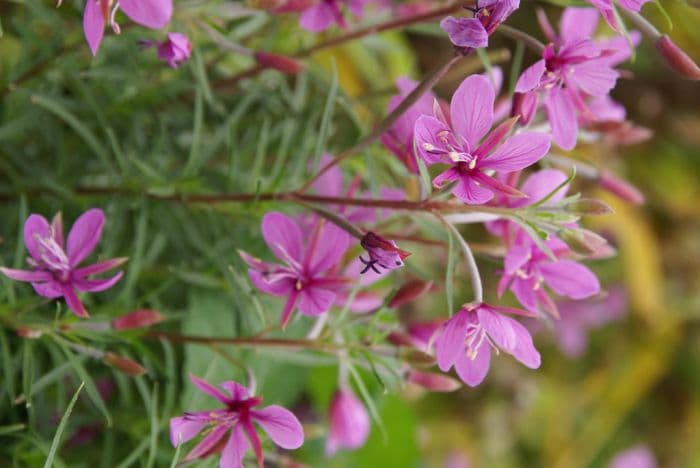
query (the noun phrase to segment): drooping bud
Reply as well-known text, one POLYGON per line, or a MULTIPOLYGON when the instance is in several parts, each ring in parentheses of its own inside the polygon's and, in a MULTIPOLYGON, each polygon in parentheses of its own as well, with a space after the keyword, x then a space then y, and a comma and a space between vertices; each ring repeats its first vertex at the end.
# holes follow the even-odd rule
POLYGON ((460 382, 452 378, 445 375, 435 373, 418 371, 411 369, 407 376, 407 381, 434 392, 451 392, 460 388, 461 386, 460 382))
POLYGON ((369 255, 369 260, 364 260, 361 256, 360 259, 366 266, 362 273, 371 269, 377 273, 381 273, 376 266, 389 270, 398 268, 404 265, 403 261, 412 254, 399 248, 395 242, 387 240, 376 234, 370 231, 361 240, 361 245, 366 250, 369 255))
POLYGON ((290 74, 295 74, 299 73, 305 69, 304 64, 292 58, 283 55, 275 54, 263 51, 259 51, 254 54, 255 60, 263 67, 275 69, 283 73, 290 74))
POLYGON ((116 369, 129 376, 136 377, 146 373, 146 369, 142 366, 133 360, 110 352, 106 352, 103 359, 104 363, 116 369))
POLYGON ((692 80, 700 80, 700 68, 690 56, 673 42, 668 35, 662 35, 656 42, 656 48, 671 68, 684 78, 692 80))
POLYGON ((112 328, 115 330, 125 330, 148 327, 155 324, 162 322, 165 318, 160 312, 149 309, 138 309, 140 310, 135 310, 112 320, 112 328))
POLYGON ((157 44, 157 53, 159 58, 173 68, 177 68, 182 63, 189 59, 192 51, 192 44, 186 36, 180 33, 173 32, 167 34, 167 38, 163 41, 157 44))
POLYGON ((370 429, 370 421, 368 413, 365 407, 351 391, 345 389, 341 389, 336 391, 332 399, 329 412, 329 431, 326 446, 326 456, 332 456, 341 448, 356 449, 364 445, 368 437, 370 429))
POLYGON ((599 180, 601 187, 623 200, 636 205, 642 205, 645 201, 645 197, 640 191, 628 182, 618 178, 608 171, 602 171, 599 180))
POLYGON ((403 284, 389 302, 388 307, 395 308, 410 302, 434 289, 434 283, 431 281, 425 281, 414 279, 403 284))

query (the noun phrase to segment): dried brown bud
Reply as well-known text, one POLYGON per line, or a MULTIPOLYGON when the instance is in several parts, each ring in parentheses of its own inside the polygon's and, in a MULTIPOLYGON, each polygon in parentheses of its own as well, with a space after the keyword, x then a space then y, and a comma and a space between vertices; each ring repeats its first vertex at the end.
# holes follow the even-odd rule
POLYGON ((272 68, 287 74, 294 74, 299 73, 305 69, 304 64, 292 58, 286 56, 270 53, 263 51, 259 51, 254 54, 255 60, 262 66, 268 68, 272 68))
POLYGON ((133 360, 107 351, 104 356, 103 361, 108 365, 115 368, 125 374, 133 377, 145 374, 146 370, 145 368, 133 360))
POLYGON ((656 48, 671 68, 683 77, 692 80, 700 80, 700 69, 693 59, 689 56, 666 35, 662 35, 656 42, 656 48))
POLYGON ((148 327, 163 321, 165 317, 158 311, 147 309, 138 309, 116 318, 112 321, 112 328, 116 330, 124 330, 148 327))

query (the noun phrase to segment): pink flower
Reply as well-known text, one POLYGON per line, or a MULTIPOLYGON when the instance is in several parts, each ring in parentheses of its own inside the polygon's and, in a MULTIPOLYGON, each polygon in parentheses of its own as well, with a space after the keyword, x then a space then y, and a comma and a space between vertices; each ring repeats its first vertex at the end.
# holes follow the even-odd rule
POLYGON ((492 349, 497 351, 501 350, 513 356, 528 368, 535 369, 539 367, 541 362, 540 354, 534 347, 530 333, 522 324, 503 314, 531 315, 526 312, 516 309, 494 306, 482 303, 463 306, 461 310, 443 324, 435 341, 435 350, 439 368, 446 373, 453 365, 463 382, 472 387, 481 383, 488 372, 492 349))
POLYGON ((549 313, 555 317, 559 316, 556 306, 545 290, 544 285, 559 295, 578 300, 593 296, 600 291, 600 284, 595 274, 582 264, 570 259, 572 252, 566 244, 552 235, 545 243, 555 257, 553 260, 545 254, 524 231, 519 231, 504 260, 504 271, 498 286, 498 292, 501 296, 506 289, 510 289, 524 308, 533 313, 544 311, 549 313))
POLYGON ((28 217, 24 225, 24 242, 30 256, 27 260, 32 270, 19 270, 7 268, 0 268, 0 272, 14 280, 30 282, 39 296, 50 298, 64 297, 68 306, 75 315, 86 319, 89 315, 75 292, 99 292, 111 288, 122 276, 124 272, 119 272, 110 279, 91 279, 90 276, 110 270, 125 262, 127 258, 118 258, 101 261, 91 265, 79 268, 78 265, 89 256, 99 242, 105 221, 104 213, 99 209, 90 209, 81 215, 75 222, 68 235, 66 244, 64 245, 62 217, 60 213, 55 216, 50 225, 43 216, 33 214, 28 217))
POLYGON ((415 124, 415 140, 418 153, 427 164, 448 164, 452 166, 433 180, 433 185, 438 189, 448 182, 458 182, 451 192, 467 204, 483 204, 492 199, 497 192, 510 196, 523 196, 520 192, 489 175, 489 171, 511 172, 520 170, 533 164, 548 152, 550 146, 549 135, 536 132, 522 132, 506 138, 514 124, 514 119, 504 122, 487 135, 493 124, 495 91, 491 82, 482 75, 472 75, 463 81, 453 96, 450 106, 450 126, 447 119, 439 113, 434 116, 422 115, 415 124))
POLYGON ((333 456, 340 448, 355 449, 362 447, 365 443, 368 437, 370 430, 370 419, 367 411, 365 407, 351 391, 346 389, 340 389, 335 392, 330 405, 329 416, 330 424, 329 431, 326 443, 326 456, 333 456))
POLYGON ((375 273, 379 274, 382 272, 376 268, 379 267, 388 270, 398 268, 404 265, 403 261, 412 254, 399 248, 394 241, 387 240, 376 234, 370 231, 361 240, 361 245, 367 251, 369 259, 365 260, 361 255, 360 259, 365 266, 361 273, 365 273, 371 268, 375 273))
POLYGON ((156 43, 158 57, 172 68, 176 68, 183 62, 187 61, 190 57, 192 50, 192 45, 187 37, 180 33, 167 33, 167 39, 159 43, 156 43))
MULTIPOLYGON (((612 4, 613 0, 588 0, 589 3, 597 8, 600 13, 613 30, 617 32, 622 32, 622 29, 616 18, 612 4)), ((635 12, 639 12, 644 4, 650 0, 615 0, 617 6, 619 6, 627 10, 635 12)))
POLYGON ((121 9, 132 21, 148 28, 155 29, 163 28, 169 21, 172 15, 172 0, 87 0, 83 16, 83 24, 84 34, 93 55, 96 55, 104 34, 105 23, 109 23, 114 32, 118 34, 121 29, 115 20, 116 13, 121 9))
POLYGON ((616 454, 609 464, 609 468, 657 468, 657 462, 651 450, 645 445, 639 444, 616 454))
POLYGON ((258 410, 253 409, 262 402, 262 398, 249 395, 249 390, 236 382, 230 381, 223 382, 218 388, 191 374, 189 379, 201 391, 215 398, 223 404, 226 408, 199 412, 187 412, 183 416, 170 418, 170 437, 172 445, 176 447, 190 440, 205 429, 206 436, 186 455, 184 462, 207 457, 216 452, 221 452, 220 468, 243 467, 242 461, 248 448, 252 445, 259 467, 263 467, 264 462, 261 441, 252 422, 257 423, 275 444, 285 449, 297 449, 303 444, 304 438, 303 428, 294 414, 281 406, 273 405, 258 410))
POLYGON ((541 23, 545 33, 552 42, 545 48, 542 59, 524 71, 516 84, 515 93, 535 93, 542 96, 551 128, 554 141, 561 147, 568 150, 575 147, 578 134, 579 116, 593 115, 586 102, 587 97, 599 98, 606 96, 615 85, 619 74, 613 67, 628 56, 630 51, 628 46, 619 40, 601 44, 594 42, 591 37, 597 25, 598 15, 595 10, 584 8, 566 8, 560 20, 560 36, 556 35, 546 19, 541 23))
POLYGON ((346 5, 354 16, 361 18, 363 14, 363 9, 368 0, 320 0, 316 3, 303 11, 300 17, 300 24, 303 28, 313 32, 319 32, 329 28, 335 22, 339 27, 344 28, 347 26, 341 10, 342 5, 346 5))
POLYGON ((302 314, 314 316, 320 315, 328 311, 335 301, 338 291, 345 285, 346 279, 333 274, 332 270, 338 264, 349 245, 349 235, 338 227, 323 220, 316 222, 309 234, 304 235, 297 222, 282 213, 272 212, 264 215, 261 227, 263 236, 269 248, 284 265, 265 262, 239 250, 239 253, 249 267, 249 276, 253 284, 261 291, 277 296, 286 296, 287 300, 282 312, 280 322, 283 327, 287 324, 294 310, 297 306, 302 314))
POLYGON ((519 7, 519 0, 480 0, 474 8, 464 7, 473 13, 473 18, 461 18, 447 17, 441 21, 440 25, 442 29, 446 31, 452 43, 464 53, 474 48, 482 48, 488 46, 488 36, 519 7))

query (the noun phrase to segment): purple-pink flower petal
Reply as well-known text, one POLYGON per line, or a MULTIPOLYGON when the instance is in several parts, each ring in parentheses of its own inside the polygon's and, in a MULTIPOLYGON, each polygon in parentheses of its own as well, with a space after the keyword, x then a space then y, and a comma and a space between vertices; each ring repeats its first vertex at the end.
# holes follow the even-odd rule
POLYGON ((581 264, 571 260, 560 260, 555 262, 541 264, 539 267, 541 273, 548 286, 557 294, 569 297, 573 299, 584 299, 600 292, 600 285, 598 280, 594 273, 581 264))
POLYGON ((53 279, 53 277, 50 272, 46 271, 36 271, 15 269, 0 267, 0 272, 9 278, 17 281, 30 282, 42 282, 49 281, 53 279))
POLYGON ((491 169, 504 172, 511 172, 523 169, 533 164, 546 155, 550 147, 550 136, 544 133, 534 132, 525 132, 513 136, 508 139, 489 156, 481 162, 480 168, 491 169))
POLYGON ((37 261, 41 261, 41 248, 37 242, 37 238, 49 238, 51 233, 49 224, 43 216, 35 214, 31 214, 24 223, 23 234, 25 245, 31 257, 37 261))
POLYGON ((263 236, 268 246, 278 259, 288 263, 289 261, 298 262, 302 262, 303 242, 303 236, 297 223, 289 217, 279 212, 272 212, 267 214, 263 217, 261 229, 263 236))
POLYGON ((179 417, 174 417, 170 419, 170 438, 171 444, 175 447, 188 441, 195 437, 204 427, 206 425, 206 421, 202 420, 190 420, 183 416, 179 417))
POLYGON ((77 290, 81 292, 100 292, 110 288, 116 284, 123 276, 123 272, 119 272, 111 278, 105 279, 97 279, 75 278, 72 283, 77 290))
POLYGON ((575 105, 568 91, 554 87, 546 95, 544 101, 551 127, 553 140, 563 149, 570 150, 574 148, 576 144, 578 133, 578 126, 575 105))
POLYGON ((251 413, 253 418, 263 429, 275 444, 285 449, 295 449, 301 446, 304 440, 304 434, 302 426, 296 416, 290 411, 278 405, 272 405, 260 410, 256 410, 251 413))
POLYGON ((102 13, 99 0, 86 0, 83 16, 83 25, 84 35, 87 42, 94 57, 97 54, 99 47, 104 35, 105 19, 102 13))
POLYGON ((93 208, 82 214, 74 223, 67 237, 67 247, 66 252, 70 262, 70 266, 74 267, 84 260, 93 251, 100 239, 105 220, 102 210, 93 208))
POLYGON ((464 342, 467 331, 469 317, 468 313, 464 311, 460 311, 447 321, 443 326, 440 336, 436 339, 435 348, 438 366, 443 371, 449 370, 459 355, 464 352, 465 346, 464 342))
POLYGON ((119 0, 119 4, 122 11, 133 21, 143 26, 153 29, 161 29, 169 22, 173 11, 173 5, 172 0, 119 0))
POLYGON ((482 48, 488 46, 488 34, 486 30, 479 19, 475 18, 456 18, 449 16, 440 21, 440 26, 448 35, 451 41, 455 46, 469 48, 482 48))
POLYGON ((90 316, 82 303, 78 297, 72 285, 68 284, 61 284, 62 293, 70 310, 74 312, 78 316, 82 318, 86 318, 90 316))
POLYGON ((298 305, 299 310, 303 315, 317 316, 327 312, 333 304, 336 298, 336 293, 325 288, 317 287, 312 285, 304 288, 299 294, 300 297, 298 305))
POLYGON ((455 368, 458 375, 462 381, 471 387, 475 387, 481 383, 487 375, 490 365, 491 350, 489 345, 484 342, 477 350, 473 358, 465 354, 458 356, 455 363, 455 368))
POLYGON ((189 376, 190 381, 201 391, 215 398, 224 404, 229 404, 232 400, 229 396, 225 395, 221 390, 202 379, 190 373, 189 376))
POLYGON ((220 468, 242 468, 244 456, 249 446, 249 444, 240 426, 237 425, 232 428, 230 437, 229 438, 221 453, 220 468))
POLYGON ((471 148, 476 148, 479 142, 491 128, 493 121, 493 112, 495 97, 494 88, 490 81, 481 75, 472 75, 463 81, 455 92, 451 101, 450 110, 452 125, 456 133, 465 139, 471 148))

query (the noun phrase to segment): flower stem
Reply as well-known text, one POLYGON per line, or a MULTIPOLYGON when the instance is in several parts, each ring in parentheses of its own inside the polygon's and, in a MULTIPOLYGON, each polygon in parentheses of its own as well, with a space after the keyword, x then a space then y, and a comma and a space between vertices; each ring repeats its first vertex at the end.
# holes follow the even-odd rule
POLYGON ((475 297, 475 302, 479 303, 483 302, 483 287, 479 271, 472 251, 468 244, 457 229, 441 215, 436 213, 435 215, 453 234, 457 239, 464 254, 468 270, 469 270, 472 287, 475 297))

